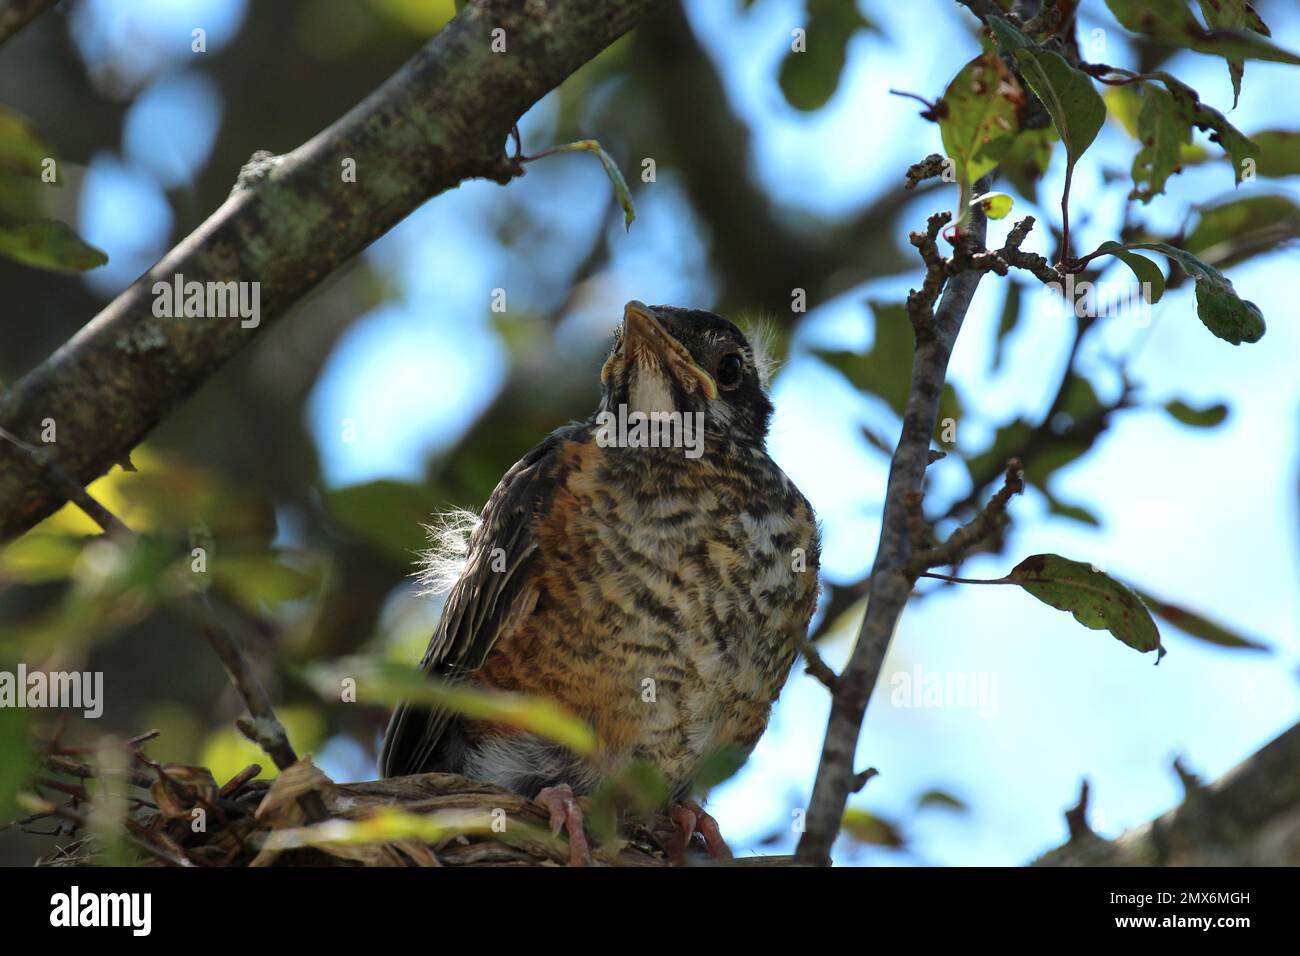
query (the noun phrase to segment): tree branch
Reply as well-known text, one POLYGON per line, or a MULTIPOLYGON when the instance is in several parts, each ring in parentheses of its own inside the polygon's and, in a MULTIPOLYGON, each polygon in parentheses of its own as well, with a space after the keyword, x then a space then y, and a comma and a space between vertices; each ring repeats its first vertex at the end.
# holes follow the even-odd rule
POLYGON ((1185 798, 1177 808, 1110 841, 1096 835, 1079 816, 1086 811, 1086 798, 1067 815, 1072 838, 1033 862, 1034 866, 1200 866, 1297 865, 1300 861, 1300 723, 1291 727, 1214 783, 1204 787, 1192 780, 1179 763, 1175 768, 1185 784, 1185 798))
MULTIPOLYGON (((916 296, 909 298, 909 310, 917 331, 917 343, 901 436, 891 462, 879 544, 871 578, 870 597, 853 654, 836 684, 821 759, 796 859, 803 864, 827 865, 854 780, 853 760, 869 697, 878 677, 895 627, 916 581, 908 569, 913 555, 908 499, 921 491, 949 358, 976 287, 985 270, 975 269, 948 277, 938 307, 931 315, 917 312, 916 296)), ((983 248, 987 222, 977 206, 963 235, 958 252, 983 248)), ((976 187, 977 194, 987 191, 991 181, 987 176, 976 187)), ((927 263, 927 280, 943 264, 927 263)), ((913 236, 918 247, 932 237, 928 234, 913 236)), ((930 294, 928 284, 919 295, 930 294)))
MULTIPOLYGON (((481 0, 469 5, 392 78, 330 127, 285 156, 254 155, 225 204, 49 358, 0 397, 0 426, 31 442, 46 418, 57 423, 58 465, 84 485, 106 471, 227 360, 331 273, 429 198, 476 176, 506 183, 522 171, 504 152, 507 135, 523 113, 547 92, 633 26, 658 0, 553 0, 536 8, 509 0, 481 0), (154 282, 172 283, 179 275, 186 280, 260 282, 260 321, 249 329, 237 318, 174 318, 154 316, 154 282), (492 30, 505 29, 506 53, 492 52, 492 30), (349 159, 355 163, 355 182, 344 181, 349 159)), ((19 534, 56 509, 66 498, 12 448, 0 446, 0 541, 19 534)))

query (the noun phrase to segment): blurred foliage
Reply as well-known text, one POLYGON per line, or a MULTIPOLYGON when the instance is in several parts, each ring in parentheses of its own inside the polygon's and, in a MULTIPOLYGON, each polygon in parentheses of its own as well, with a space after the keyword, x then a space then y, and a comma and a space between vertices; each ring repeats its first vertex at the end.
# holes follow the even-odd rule
POLYGON ((67 224, 39 217, 39 192, 43 183, 61 186, 61 179, 45 175, 56 168, 51 150, 38 136, 30 123, 12 110, 0 106, 0 254, 28 266, 62 272, 81 272, 107 263, 107 254, 83 241, 67 224))
POLYGON ((859 31, 878 29, 859 10, 856 0, 805 0, 805 20, 802 37, 792 37, 790 49, 779 67, 778 81, 788 103, 797 109, 805 112, 817 110, 826 105, 838 88, 847 57, 849 43, 859 31))

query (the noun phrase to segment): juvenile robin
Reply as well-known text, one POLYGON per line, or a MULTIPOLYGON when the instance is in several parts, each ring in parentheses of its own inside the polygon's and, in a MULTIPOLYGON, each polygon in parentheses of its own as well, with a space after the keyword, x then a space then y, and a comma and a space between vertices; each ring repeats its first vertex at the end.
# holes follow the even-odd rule
POLYGON ((589 859, 578 797, 591 794, 625 760, 651 762, 671 785, 670 817, 679 829, 682 850, 698 832, 715 858, 730 855, 714 820, 691 798, 693 778, 706 759, 727 747, 748 755, 761 735, 807 630, 818 592, 819 539, 811 505, 764 450, 773 407, 766 393, 764 361, 735 324, 713 313, 630 302, 601 375, 602 399, 591 419, 557 429, 509 470, 492 493, 470 535, 465 560, 420 666, 437 679, 550 698, 593 727, 599 741, 598 757, 583 759, 563 746, 527 733, 405 703, 395 710, 383 743, 379 765, 384 776, 450 771, 533 797, 549 811, 553 828, 567 830, 573 863, 589 859))

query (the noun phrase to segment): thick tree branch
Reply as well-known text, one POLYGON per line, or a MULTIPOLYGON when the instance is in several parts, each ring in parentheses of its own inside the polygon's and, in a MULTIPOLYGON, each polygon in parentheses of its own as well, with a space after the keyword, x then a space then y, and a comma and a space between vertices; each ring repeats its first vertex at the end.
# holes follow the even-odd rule
MULTIPOLYGON (((1300 724, 1291 727, 1216 782, 1202 787, 1178 767, 1187 792, 1181 805, 1153 821, 1109 841, 1096 835, 1082 818, 1070 821, 1071 840, 1034 861, 1034 866, 1249 866, 1294 866, 1300 863, 1300 724)), ((1071 813, 1086 813, 1086 801, 1074 809, 1071 813)))
MULTIPOLYGON (((508 133, 530 105, 633 26, 658 0, 553 0, 537 6, 506 0, 475 0, 385 84, 330 127, 284 157, 260 155, 246 166, 226 203, 62 347, 0 397, 0 426, 32 443, 47 418, 57 424, 57 464, 83 484, 104 473, 232 355, 327 276, 429 198, 476 176, 506 183, 521 171, 503 152, 508 133), (174 318, 154 316, 154 282, 172 283, 179 274, 186 280, 260 282, 260 323, 247 329, 238 318, 174 318), (492 52, 492 30, 505 29, 506 53, 492 52), (342 175, 355 162, 355 183, 342 175)), ((66 499, 12 446, 0 447, 0 541, 22 532, 56 509, 66 499)))
MULTIPOLYGON (((803 864, 826 865, 854 782, 853 760, 868 700, 878 677, 894 630, 916 580, 909 567, 913 556, 908 500, 921 492, 949 358, 983 269, 960 272, 948 279, 937 309, 921 311, 917 296, 909 298, 909 308, 918 336, 901 436, 891 462, 880 539, 871 577, 870 598, 854 650, 836 684, 822 754, 806 820, 806 827, 795 858, 803 864)), ((987 224, 982 211, 976 208, 963 234, 962 245, 966 250, 983 248, 987 224)), ((934 220, 929 231, 913 236, 918 248, 933 240, 934 220)), ((938 290, 927 284, 919 294, 932 302, 938 290)), ((987 191, 990 182, 987 177, 977 185, 977 192, 987 191)), ((928 262, 927 279, 935 272, 936 264, 928 262)))

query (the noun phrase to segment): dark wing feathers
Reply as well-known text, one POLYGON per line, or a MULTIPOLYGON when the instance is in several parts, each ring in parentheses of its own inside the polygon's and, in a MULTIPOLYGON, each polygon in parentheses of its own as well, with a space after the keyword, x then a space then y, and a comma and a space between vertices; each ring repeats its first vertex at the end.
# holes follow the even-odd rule
MULTIPOLYGON (((492 493, 471 536, 465 567, 449 594, 437 629, 420 664, 424 671, 442 680, 456 680, 480 667, 504 629, 517 621, 517 613, 535 601, 533 565, 537 547, 534 535, 534 516, 549 502, 554 488, 560 450, 569 437, 567 429, 554 433, 511 468, 492 493)), ((389 777, 435 770, 435 753, 455 715, 403 703, 394 710, 379 757, 380 774, 389 777)))

